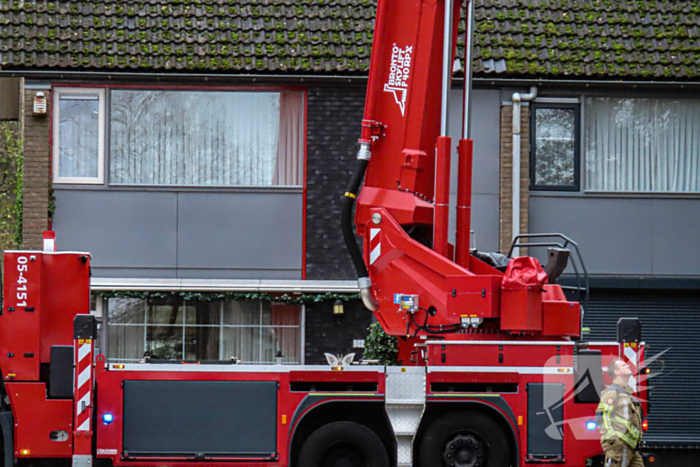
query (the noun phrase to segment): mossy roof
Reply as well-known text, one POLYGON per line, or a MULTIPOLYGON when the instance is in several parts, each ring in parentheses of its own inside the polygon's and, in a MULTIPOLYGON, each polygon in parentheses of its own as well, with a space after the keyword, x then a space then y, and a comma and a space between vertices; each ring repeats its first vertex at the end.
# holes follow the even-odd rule
MULTIPOLYGON (((376 0, 143 0, 135 2, 104 2, 0 0, 0 65, 4 69, 31 70, 70 69, 74 70, 218 73, 301 74, 318 75, 365 75, 369 66, 376 0)), ((700 1, 556 0, 476 0, 474 71, 477 76, 494 76, 493 68, 500 70, 499 77, 550 78, 643 79, 691 80, 700 75, 700 1)), ((464 43, 464 21, 461 22, 459 45, 464 43)), ((457 52, 463 57, 463 46, 457 52)))

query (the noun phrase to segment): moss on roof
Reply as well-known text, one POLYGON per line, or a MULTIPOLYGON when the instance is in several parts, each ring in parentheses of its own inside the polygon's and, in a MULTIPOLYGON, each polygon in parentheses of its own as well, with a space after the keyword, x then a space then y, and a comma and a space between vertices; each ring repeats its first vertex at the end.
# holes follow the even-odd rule
MULTIPOLYGON (((6 69, 50 69, 245 73, 365 75, 369 65, 376 1, 372 0, 144 0, 137 2, 103 2, 0 0, 0 66, 6 69)), ((700 52, 700 1, 554 0, 476 0, 476 24, 474 73, 488 77, 497 69, 501 77, 592 77, 609 79, 693 79, 699 74, 700 52)), ((459 44, 464 44, 464 24, 462 20, 459 44)))

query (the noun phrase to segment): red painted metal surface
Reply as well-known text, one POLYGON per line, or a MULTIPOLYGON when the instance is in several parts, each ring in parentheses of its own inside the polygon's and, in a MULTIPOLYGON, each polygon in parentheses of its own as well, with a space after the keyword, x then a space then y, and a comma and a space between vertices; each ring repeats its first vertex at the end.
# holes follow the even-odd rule
MULTIPOLYGON (((100 356, 97 362, 97 398, 99 405, 96 411, 98 423, 96 429, 96 451, 98 457, 110 458, 116 466, 136 465, 141 466, 155 466, 172 465, 179 460, 170 457, 162 457, 138 458, 125 455, 123 449, 124 400, 122 383, 127 380, 132 381, 142 380, 153 381, 276 381, 279 385, 277 405, 277 460, 264 462, 241 458, 234 459, 247 467, 262 465, 287 466, 289 459, 289 447, 295 427, 303 417, 304 413, 314 409, 314 403, 302 409, 302 403, 311 393, 307 391, 292 391, 290 383, 311 381, 357 383, 377 382, 377 390, 369 394, 348 392, 344 393, 317 394, 325 398, 318 405, 332 401, 368 401, 367 397, 375 394, 381 397, 385 389, 384 374, 371 367, 366 371, 336 371, 329 368, 321 371, 296 370, 264 371, 234 367, 232 371, 185 371, 183 365, 172 365, 172 371, 135 371, 108 369, 104 362, 104 357, 100 356), (105 413, 113 414, 114 420, 108 424, 100 422, 105 413)), ((204 458, 196 461, 200 464, 213 467, 228 465, 233 459, 204 458)), ((183 458, 179 461, 194 462, 194 458, 183 458)))
MULTIPOLYGON (((365 110, 361 141, 372 141, 372 157, 363 186, 377 190, 398 191, 407 193, 399 210, 410 210, 420 204, 412 199, 415 195, 419 200, 434 200, 435 144, 439 135, 440 121, 440 100, 434 93, 441 88, 444 2, 421 0, 414 2, 406 2, 399 0, 380 0, 378 4, 365 110), (411 178, 405 174, 411 171, 415 172, 411 178)), ((364 226, 369 209, 375 206, 385 207, 394 213, 395 206, 377 203, 381 197, 363 188, 359 196, 356 223, 364 226)), ((421 217, 395 215, 402 224, 421 224, 432 225, 432 213, 426 223, 421 217)), ((455 2, 455 18, 459 17, 460 2, 455 2)))
POLYGON ((0 354, 0 363, 5 381, 38 381, 40 376, 40 364, 50 363, 51 345, 72 345, 72 320, 76 313, 89 313, 89 259, 87 255, 71 253, 45 253, 34 251, 11 251, 5 253, 4 307, 0 316, 0 334, 5 351, 0 354))
MULTIPOLYGON (((502 293, 501 284, 503 274, 471 257, 469 249, 471 204, 472 140, 460 140, 460 177, 458 189, 457 260, 453 263, 448 242, 450 141, 449 137, 439 137, 441 102, 438 98, 442 76, 443 30, 448 26, 455 35, 459 18, 460 2, 454 2, 454 16, 452 25, 444 25, 444 1, 422 0, 411 3, 398 0, 379 0, 364 117, 360 142, 370 145, 371 158, 366 170, 364 184, 357 201, 355 221, 358 234, 364 237, 365 260, 372 283, 372 293, 379 306, 375 314, 388 334, 406 336, 428 335, 433 332, 465 335, 465 329, 473 327, 497 331, 543 335, 543 287, 528 293, 502 293), (420 296, 420 308, 409 313, 399 312, 394 299, 396 294, 420 296)), ((570 330, 581 323, 578 317, 565 313, 566 322, 550 321, 547 331, 563 333, 550 336, 554 338, 577 335, 570 330)), ((567 301, 563 298, 547 297, 548 301, 567 301)))
POLYGON ((471 139, 461 139, 458 148, 459 159, 458 172, 458 189, 457 208, 456 253, 455 260, 458 264, 466 269, 470 269, 470 257, 471 210, 472 190, 473 142, 471 139))
POLYGON ((308 158, 308 140, 306 136, 308 133, 308 91, 304 89, 303 96, 303 119, 304 123, 303 138, 303 169, 302 173, 303 179, 303 201, 302 224, 302 280, 306 280, 307 258, 307 211, 308 189, 308 178, 307 174, 308 158))
POLYGON ((434 234, 433 249, 439 254, 450 259, 448 252, 448 236, 450 185, 451 138, 440 136, 437 141, 436 151, 437 155, 436 176, 436 190, 434 214, 434 234))
POLYGON ((0 363, 5 381, 38 381, 40 364, 41 349, 44 338, 41 333, 42 293, 42 254, 35 252, 10 252, 5 254, 4 273, 4 300, 2 314, 0 318, 1 339, 5 350, 0 353, 0 363))
POLYGON ((74 417, 74 455, 91 455, 92 451, 93 437, 92 421, 94 392, 93 391, 93 355, 94 341, 91 339, 74 339, 74 359, 75 363, 74 380, 74 396, 75 404, 73 413, 74 417))
POLYGON ((46 383, 5 383, 15 419, 15 431, 14 435, 15 457, 20 458, 69 458, 72 454, 72 420, 72 412, 73 404, 72 400, 51 400, 46 398, 46 383), (51 439, 52 432, 64 432, 66 438, 62 441, 55 441, 51 439))
POLYGON ((42 257, 41 334, 41 363, 49 363, 51 346, 56 345, 71 345, 73 341, 73 320, 76 314, 88 314, 90 310, 90 256, 86 253, 44 253, 42 257), (64 310, 70 310, 67 314, 64 310))
MULTIPOLYGON (((365 258, 374 285, 375 297, 379 303, 377 317, 387 333, 395 335, 406 335, 411 319, 410 313, 397 313, 398 306, 394 304, 394 294, 412 293, 420 295, 420 306, 426 310, 434 306, 438 314, 428 319, 431 326, 449 326, 459 324, 461 316, 466 313, 483 318, 494 318, 500 316, 499 291, 501 275, 476 275, 412 239, 385 209, 375 209, 371 211, 381 216, 381 224, 370 224, 367 229, 377 231, 372 238, 376 245, 370 245, 371 233, 365 236, 365 258)), ((415 319, 421 324, 426 318, 422 311, 415 319)), ((412 326, 411 333, 416 329, 412 326)))

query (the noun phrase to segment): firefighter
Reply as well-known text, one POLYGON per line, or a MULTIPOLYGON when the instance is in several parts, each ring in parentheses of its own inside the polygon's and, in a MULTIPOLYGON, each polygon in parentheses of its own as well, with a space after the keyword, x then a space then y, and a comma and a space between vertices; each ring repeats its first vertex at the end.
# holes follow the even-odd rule
POLYGON ((632 372, 628 364, 620 359, 614 359, 608 367, 608 373, 614 382, 601 393, 601 401, 596 412, 596 420, 601 436, 601 442, 605 457, 605 467, 644 467, 643 460, 639 452, 638 448, 642 433, 642 421, 643 417, 640 403, 633 395, 633 390, 628 384, 632 372))

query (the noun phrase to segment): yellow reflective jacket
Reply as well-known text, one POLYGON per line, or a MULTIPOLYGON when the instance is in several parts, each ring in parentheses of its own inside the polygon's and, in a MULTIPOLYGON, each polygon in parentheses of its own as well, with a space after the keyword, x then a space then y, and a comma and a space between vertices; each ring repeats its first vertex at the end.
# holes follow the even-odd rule
POLYGON ((602 437, 602 441, 619 439, 626 443, 631 449, 635 449, 640 441, 642 433, 642 421, 643 417, 641 405, 633 395, 632 389, 628 386, 621 386, 614 383, 601 393, 601 400, 596 413, 596 421, 602 437))

